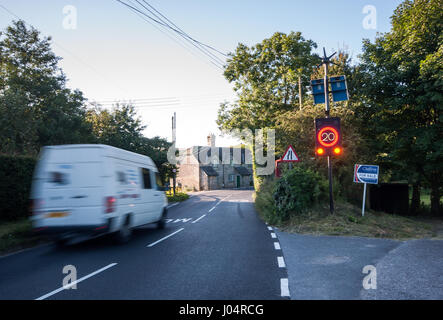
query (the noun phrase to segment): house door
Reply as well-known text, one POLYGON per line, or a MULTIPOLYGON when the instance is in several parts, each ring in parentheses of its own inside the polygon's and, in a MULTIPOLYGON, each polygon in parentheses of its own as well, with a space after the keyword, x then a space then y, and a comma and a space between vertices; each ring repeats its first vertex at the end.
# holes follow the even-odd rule
POLYGON ((237 188, 240 188, 240 178, 242 177, 238 176, 237 177, 237 182, 236 180, 237 184, 237 188))

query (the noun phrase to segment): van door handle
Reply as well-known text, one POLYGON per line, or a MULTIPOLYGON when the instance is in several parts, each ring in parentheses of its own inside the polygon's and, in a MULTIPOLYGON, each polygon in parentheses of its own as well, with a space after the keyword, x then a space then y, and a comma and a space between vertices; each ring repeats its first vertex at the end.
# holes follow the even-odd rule
POLYGON ((80 195, 78 196, 74 196, 70 198, 75 199, 87 198, 87 196, 85 195, 80 195))

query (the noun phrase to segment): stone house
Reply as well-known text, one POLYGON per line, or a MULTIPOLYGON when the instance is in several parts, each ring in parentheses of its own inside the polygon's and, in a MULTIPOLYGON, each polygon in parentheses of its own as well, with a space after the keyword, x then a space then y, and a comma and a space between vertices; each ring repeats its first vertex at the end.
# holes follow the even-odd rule
POLYGON ((252 158, 251 151, 243 145, 239 147, 215 147, 215 136, 211 134, 208 138, 208 146, 195 146, 185 149, 180 150, 178 166, 178 173, 176 179, 177 186, 187 189, 198 190, 213 190, 227 188, 248 188, 253 186, 252 171, 252 158))

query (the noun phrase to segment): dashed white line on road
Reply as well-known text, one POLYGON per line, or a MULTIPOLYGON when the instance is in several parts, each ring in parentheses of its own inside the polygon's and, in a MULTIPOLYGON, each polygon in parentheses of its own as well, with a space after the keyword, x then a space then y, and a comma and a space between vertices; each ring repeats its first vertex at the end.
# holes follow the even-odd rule
POLYGON ((281 248, 279 242, 274 242, 275 251, 276 250, 281 250, 281 248))
POLYGON ((284 297, 290 297, 288 282, 288 279, 286 278, 282 278, 281 280, 280 278, 281 292, 281 296, 284 297))
POLYGON ((151 247, 155 245, 172 236, 185 229, 183 228, 182 228, 178 230, 169 235, 162 238, 148 245, 147 247, 151 247))
POLYGON ((91 277, 108 269, 118 264, 116 263, 112 263, 94 272, 87 275, 60 288, 55 290, 36 299, 34 300, 43 300, 62 291, 71 287, 91 277))
POLYGON ((197 222, 201 219, 205 217, 206 215, 207 214, 203 214, 203 215, 191 223, 193 224, 197 222))
POLYGON ((276 234, 275 233, 271 233, 271 237, 274 238, 276 238, 276 234))
POLYGON ((284 258, 280 256, 276 258, 278 259, 277 260, 279 268, 283 268, 287 267, 285 265, 284 258))

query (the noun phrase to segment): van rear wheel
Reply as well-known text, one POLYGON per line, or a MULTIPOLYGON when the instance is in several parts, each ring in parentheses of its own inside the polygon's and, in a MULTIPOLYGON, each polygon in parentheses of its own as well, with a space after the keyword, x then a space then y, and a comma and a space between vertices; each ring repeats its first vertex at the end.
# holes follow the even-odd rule
POLYGON ((127 243, 130 239, 132 234, 132 231, 130 227, 130 223, 129 215, 126 220, 117 232, 116 235, 116 239, 119 244, 127 243))
POLYGON ((163 211, 162 215, 160 219, 157 223, 157 228, 160 229, 164 229, 166 225, 167 210, 166 207, 163 211))

